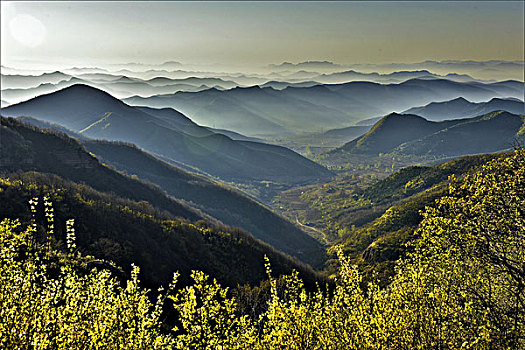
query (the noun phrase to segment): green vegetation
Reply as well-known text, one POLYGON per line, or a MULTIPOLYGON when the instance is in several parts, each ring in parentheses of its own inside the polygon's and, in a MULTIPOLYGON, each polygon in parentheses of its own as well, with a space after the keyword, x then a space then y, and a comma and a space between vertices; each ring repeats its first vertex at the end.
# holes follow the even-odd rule
POLYGON ((47 257, 50 253, 46 248, 36 249, 31 243, 35 234, 34 225, 22 230, 14 221, 5 220, 0 227, 0 309, 1 345, 6 348, 65 349, 105 347, 109 348, 230 349, 525 349, 525 211, 525 151, 521 150, 492 161, 460 180, 452 180, 435 206, 427 208, 416 231, 419 238, 411 244, 411 252, 395 265, 395 274, 389 285, 382 288, 372 282, 362 288, 362 276, 340 249, 336 248, 339 265, 333 287, 309 293, 296 272, 276 283, 267 261, 271 292, 264 312, 256 319, 236 314, 237 300, 213 280, 198 271, 192 274, 193 284, 175 291, 172 284, 154 304, 147 299, 148 292, 138 286, 138 269, 134 267, 131 279, 122 288, 107 272, 94 270, 84 276, 69 267, 67 259, 58 273, 51 273, 47 257), (167 327, 160 316, 162 306, 176 312, 176 326, 167 327))
POLYGON ((50 130, 42 130, 25 125, 14 119, 2 118, 1 137, 2 141, 0 170, 11 172, 34 170, 39 172, 55 174, 67 180, 88 185, 98 191, 115 194, 120 197, 140 202, 145 200, 157 209, 167 211, 174 216, 194 221, 202 219, 212 222, 220 221, 225 224, 243 228, 265 242, 318 268, 322 268, 326 256, 324 249, 320 244, 293 225, 260 204, 234 191, 205 178, 176 168, 159 160, 135 147, 126 144, 103 141, 84 141, 88 149, 96 154, 105 164, 86 151, 78 141, 63 134, 50 130), (116 172, 112 166, 131 175, 116 172), (151 182, 145 184, 141 179, 151 182))
POLYGON ((306 235, 291 223, 254 200, 227 186, 209 179, 203 176, 181 170, 164 162, 129 144, 104 141, 84 141, 84 146, 104 162, 128 174, 132 174, 161 187, 171 196, 185 201, 205 213, 227 225, 240 227, 251 233, 257 238, 316 267, 322 267, 325 257, 323 248, 313 239, 306 235))
MULTIPOLYGON (((156 209, 146 202, 136 202, 120 198, 114 195, 98 192, 89 187, 64 180, 54 175, 29 172, 18 174, 13 174, 8 178, 0 178, 0 211, 5 218, 18 219, 25 225, 30 224, 32 216, 26 204, 33 197, 41 198, 48 196, 54 207, 54 214, 57 219, 51 239, 53 247, 63 251, 67 241, 65 221, 74 217, 78 229, 77 238, 78 250, 85 255, 90 255, 105 260, 112 260, 120 266, 129 266, 135 262, 145 271, 144 281, 147 286, 155 286, 169 282, 174 270, 181 272, 181 282, 187 284, 191 270, 198 269, 212 275, 226 285, 233 286, 245 284, 256 285, 267 278, 262 261, 264 255, 271 257, 279 274, 289 273, 293 269, 300 270, 306 280, 312 284, 321 277, 314 273, 311 268, 275 250, 242 230, 202 221, 191 223, 156 209)), ((37 208, 36 220, 39 242, 47 242, 44 232, 47 224, 41 202, 37 208)))
MULTIPOLYGON (((324 233, 333 243, 341 244, 343 251, 351 258, 353 263, 358 264, 366 279, 370 279, 375 273, 381 284, 387 284, 393 273, 395 263, 406 251, 405 244, 416 237, 414 231, 423 218, 420 212, 445 194, 449 176, 462 176, 478 169, 489 160, 507 156, 505 154, 487 154, 489 155, 467 156, 433 166, 413 166, 404 168, 381 180, 376 179, 382 175, 380 169, 372 168, 362 170, 361 174, 354 172, 342 175, 332 182, 319 186, 311 186, 298 188, 285 192, 277 199, 276 204, 284 208, 284 214, 324 233)), ((330 261, 329 270, 333 273, 335 261, 330 261)), ((324 238, 313 231, 312 235, 320 240, 324 238)))
POLYGON ((78 141, 63 134, 50 130, 41 130, 21 123, 15 119, 2 117, 0 133, 2 145, 0 152, 2 160, 0 168, 3 172, 32 171, 38 171, 44 173, 51 173, 75 182, 86 184, 98 191, 114 193, 121 197, 137 201, 146 201, 159 209, 169 211, 172 215, 193 220, 202 218, 201 214, 188 206, 172 198, 167 197, 160 189, 119 173, 99 162, 93 155, 86 152, 82 145, 78 141))
POLYGON ((448 177, 452 175, 459 175, 477 168, 483 165, 493 158, 499 157, 499 155, 487 154, 486 155, 466 156, 433 166, 412 166, 401 169, 382 181, 379 181, 370 186, 363 191, 363 197, 377 203, 391 203, 397 200, 409 197, 414 194, 418 193, 431 187, 448 180, 448 177))

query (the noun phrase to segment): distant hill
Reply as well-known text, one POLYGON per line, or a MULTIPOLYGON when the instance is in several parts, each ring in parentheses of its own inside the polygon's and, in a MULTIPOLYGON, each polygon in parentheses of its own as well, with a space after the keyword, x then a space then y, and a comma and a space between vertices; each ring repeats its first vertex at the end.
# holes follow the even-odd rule
MULTIPOLYGON (((230 181, 246 182, 266 180, 292 184, 324 179, 330 176, 330 172, 321 166, 286 148, 253 142, 233 140, 226 136, 219 134, 204 135, 199 137, 194 136, 181 130, 181 123, 192 124, 187 121, 183 122, 181 116, 159 117, 128 105, 100 90, 84 85, 76 85, 51 94, 40 96, 25 102, 2 109, 2 114, 6 116, 29 116, 46 121, 56 123, 88 137, 109 140, 130 142, 175 164, 187 166, 230 181)), ((199 129, 191 125, 192 130, 199 129)))
POLYGON ((1 80, 2 90, 7 89, 22 89, 33 88, 43 84, 56 84, 62 81, 69 80, 73 76, 57 71, 56 72, 46 73, 39 75, 29 75, 5 74, 1 74, 1 80))
POLYGON ((364 135, 344 145, 341 149, 351 153, 370 154, 389 153, 395 149, 399 145, 408 141, 419 139, 456 123, 458 121, 437 123, 438 122, 430 122, 421 117, 415 115, 391 113, 380 120, 364 135))
POLYGON ((292 63, 288 62, 284 62, 280 64, 270 64, 269 67, 273 69, 297 69, 330 70, 339 69, 343 67, 343 66, 334 63, 329 61, 304 61, 306 62, 292 63))
POLYGON ((210 181, 203 177, 186 172, 164 163, 131 145, 101 141, 82 140, 85 147, 104 163, 161 187, 152 186, 122 174, 104 165, 84 150, 79 142, 64 135, 51 132, 42 132, 38 129, 23 125, 18 120, 2 118, 2 162, 0 170, 9 172, 33 170, 45 173, 51 173, 72 181, 85 184, 97 190, 115 194, 120 197, 136 201, 146 201, 160 210, 168 211, 174 216, 182 217, 193 221, 203 218, 214 221, 216 217, 225 224, 239 226, 251 232, 258 238, 284 251, 318 267, 322 266, 325 251, 315 240, 288 222, 265 207, 233 190, 210 181))
POLYGON ((467 119, 460 123, 455 124, 423 138, 405 143, 400 146, 394 151, 401 154, 445 157, 494 152, 510 149, 514 146, 517 140, 519 144, 523 144, 525 125, 525 115, 518 115, 503 111, 495 111, 479 117, 467 119))
POLYGON ((438 121, 450 119, 469 118, 485 114, 499 110, 503 110, 515 114, 525 114, 525 102, 513 99, 506 99, 494 98, 487 102, 473 103, 461 97, 458 98, 453 100, 442 102, 434 102, 422 107, 415 107, 403 112, 407 114, 415 114, 423 117, 429 120, 438 121))
POLYGON ((511 148, 515 140, 520 140, 523 136, 524 116, 498 111, 474 118, 458 119, 436 122, 429 121, 416 115, 400 114, 393 113, 384 117, 379 121, 364 135, 346 144, 335 152, 348 152, 358 154, 371 154, 388 153, 392 152, 405 155, 432 156, 441 157, 493 152, 505 150, 511 148))

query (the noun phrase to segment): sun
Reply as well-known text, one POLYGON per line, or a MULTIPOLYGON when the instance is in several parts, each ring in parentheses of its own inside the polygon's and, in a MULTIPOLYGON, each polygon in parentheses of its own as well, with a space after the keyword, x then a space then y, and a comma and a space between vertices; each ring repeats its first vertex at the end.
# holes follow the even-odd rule
POLYGON ((42 44, 45 39, 46 33, 46 29, 42 22, 30 15, 24 14, 19 14, 14 17, 9 23, 9 30, 12 37, 21 44, 31 48, 36 47, 42 44))

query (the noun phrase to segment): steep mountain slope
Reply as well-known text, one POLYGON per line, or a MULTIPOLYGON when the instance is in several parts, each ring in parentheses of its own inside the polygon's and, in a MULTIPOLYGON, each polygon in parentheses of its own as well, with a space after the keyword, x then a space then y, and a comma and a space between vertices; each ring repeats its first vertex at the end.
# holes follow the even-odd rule
POLYGON ((525 123, 525 115, 518 115, 502 111, 497 111, 482 116, 465 120, 461 123, 454 125, 422 138, 399 146, 395 151, 404 154, 414 155, 451 156, 457 156, 467 154, 486 153, 504 150, 512 148, 515 142, 523 140, 523 134, 519 132, 524 129, 525 123))
MULTIPOLYGON (((187 166, 232 181, 245 182, 266 180, 292 184, 327 178, 331 174, 326 169, 286 148, 246 141, 235 141, 223 135, 218 134, 204 135, 198 138, 179 129, 181 124, 192 125, 179 116, 158 117, 130 106, 97 89, 83 85, 76 85, 51 94, 41 96, 25 102, 2 109, 2 114, 8 116, 29 116, 50 122, 57 123, 91 138, 131 142, 175 164, 187 166)), ((194 133, 196 126, 191 126, 194 133)))
MULTIPOLYGON (((318 267, 322 265, 324 250, 317 242, 291 224, 262 206, 236 192, 220 186, 205 179, 180 170, 160 161, 132 146, 115 143, 84 140, 86 146, 100 157, 117 168, 123 170, 159 185, 170 194, 191 202, 208 214, 218 218, 225 223, 237 226, 241 226, 250 231, 258 238, 273 245, 318 267)), ((2 118, 2 159, 1 170, 6 171, 34 170, 53 173, 70 180, 87 184, 100 191, 115 193, 120 196, 138 201, 147 201, 159 209, 168 211, 174 215, 194 220, 204 217, 210 219, 210 217, 169 197, 158 188, 123 175, 101 164, 91 155, 87 153, 77 141, 66 136, 48 132, 43 133, 37 129, 23 125, 16 120, 2 118)))
POLYGON ((264 265, 264 255, 268 256, 275 274, 289 273, 295 268, 312 283, 321 278, 308 267, 275 250, 241 230, 200 221, 193 223, 178 219, 165 212, 160 213, 145 202, 125 200, 112 194, 95 191, 91 187, 67 181, 55 175, 33 172, 19 173, 1 174, 0 179, 0 214, 2 218, 20 219, 23 225, 29 224, 32 216, 28 204, 29 200, 36 197, 39 203, 35 222, 38 228, 37 243, 44 244, 48 238, 45 233, 48 226, 43 211, 43 197, 47 196, 54 209, 54 226, 51 244, 55 249, 64 250, 66 239, 65 221, 72 218, 75 222, 76 244, 83 255, 91 255, 91 264, 84 267, 88 271, 95 267, 108 267, 114 269, 106 260, 111 260, 127 270, 132 263, 141 267, 141 279, 148 287, 156 289, 160 284, 167 286, 176 270, 181 273, 180 281, 184 284, 188 283, 191 270, 202 270, 227 285, 234 287, 238 284, 257 284, 267 278, 264 265))
POLYGON ((198 137, 207 136, 214 134, 221 134, 227 136, 233 140, 246 141, 261 142, 261 139, 247 137, 247 136, 227 130, 202 127, 198 125, 181 113, 172 108, 161 108, 139 107, 134 107, 137 109, 164 120, 171 126, 189 135, 198 137))
POLYGON ((98 191, 115 193, 120 197, 137 201, 146 201, 159 209, 169 211, 172 215, 194 220, 199 219, 203 216, 187 205, 165 195, 162 190, 125 176, 103 165, 93 156, 85 151, 81 144, 76 140, 51 131, 43 132, 36 128, 25 125, 16 120, 1 117, 1 131, 1 160, 0 169, 5 172, 24 171, 33 170, 46 173, 52 173, 72 181, 86 184, 98 191))
POLYGON ((201 127, 188 118, 183 114, 171 108, 160 108, 160 109, 145 107, 135 107, 135 109, 146 113, 160 119, 167 124, 165 125, 179 131, 181 131, 189 135, 198 137, 205 136, 209 136, 215 134, 209 130, 205 128, 201 127))
POLYGON ((368 133, 346 144, 333 152, 347 152, 355 154, 367 154, 374 155, 393 152, 397 154, 425 156, 456 156, 500 151, 512 148, 515 139, 519 141, 523 138, 524 117, 506 112, 497 111, 482 116, 471 118, 449 120, 440 122, 432 122, 416 115, 392 114, 384 117, 372 127, 368 133))
POLYGON ((505 99, 495 98, 487 102, 473 103, 461 97, 453 100, 442 102, 434 102, 424 106, 411 108, 403 113, 418 115, 432 121, 439 121, 449 119, 469 118, 485 114, 499 110, 503 110, 515 114, 521 114, 525 113, 525 103, 521 101, 513 99, 505 99))
POLYGON ((341 149, 350 153, 371 154, 388 153, 401 144, 411 140, 416 140, 452 125, 459 121, 450 121, 438 123, 436 122, 430 122, 416 115, 410 115, 391 113, 380 120, 364 135, 344 145, 341 149))
POLYGON ((183 199, 199 209, 228 225, 240 227, 251 233, 257 238, 262 240, 317 267, 322 264, 323 254, 322 248, 313 239, 306 235, 292 224, 260 204, 233 190, 200 176, 183 171, 159 160, 131 145, 102 141, 84 141, 83 145, 105 163, 109 164, 117 169, 149 181, 159 186, 172 196, 183 199))

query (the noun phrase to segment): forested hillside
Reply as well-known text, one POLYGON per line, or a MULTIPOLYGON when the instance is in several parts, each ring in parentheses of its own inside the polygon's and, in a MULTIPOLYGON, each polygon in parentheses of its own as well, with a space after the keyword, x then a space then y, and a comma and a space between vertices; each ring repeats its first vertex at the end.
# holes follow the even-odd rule
POLYGON ((410 156, 433 157, 437 159, 448 157, 501 151, 512 148, 513 144, 522 139, 522 131, 525 120, 525 116, 511 113, 500 110, 470 118, 446 120, 438 122, 430 121, 416 115, 392 113, 380 119, 367 133, 335 150, 327 154, 339 154, 337 153, 363 154, 374 156, 381 154, 388 154, 410 156))
POLYGON ((257 285, 266 278, 262 258, 266 255, 274 260, 280 273, 288 273, 293 269, 300 269, 311 283, 317 278, 312 269, 281 253, 242 230, 202 221, 192 222, 176 218, 167 212, 160 211, 144 201, 139 202, 123 199, 112 194, 98 192, 88 186, 66 181, 57 176, 32 172, 7 175, 1 178, 0 195, 0 210, 6 218, 17 219, 26 226, 30 223, 32 217, 27 203, 34 197, 39 201, 36 221, 38 232, 37 242, 44 243, 48 225, 44 215, 43 196, 48 197, 45 202, 52 203, 56 223, 50 238, 54 249, 63 250, 66 244, 66 220, 75 219, 78 252, 99 259, 113 261, 127 270, 132 263, 139 265, 144 273, 143 279, 147 285, 156 287, 169 282, 174 271, 179 270, 183 284, 187 283, 191 270, 202 270, 220 280, 223 284, 233 286, 245 284, 257 285))
POLYGON ((323 266, 325 256, 324 247, 292 224, 262 205, 233 190, 227 188, 205 178, 180 170, 161 161, 131 145, 107 142, 84 140, 85 145, 105 162, 134 176, 129 176, 118 172, 104 164, 84 149, 80 142, 63 134, 48 130, 44 131, 24 124, 14 119, 2 118, 2 145, 0 171, 9 172, 34 170, 39 172, 55 174, 70 181, 85 184, 101 192, 109 192, 134 201, 144 201, 161 210, 166 210, 175 216, 192 220, 205 219, 212 222, 220 221, 228 225, 239 226, 250 232, 257 238, 318 268, 323 266), (150 181, 149 185, 139 179, 150 181))
MULTIPOLYGON (((37 249, 34 244, 38 229, 5 219, 1 224, 0 257, 6 264, 0 265, 0 292, 2 347, 12 348, 15 344, 33 344, 34 349, 78 347, 82 344, 104 345, 113 348, 165 348, 188 349, 218 347, 228 349, 327 349, 374 349, 397 348, 424 349, 443 348, 520 349, 525 347, 525 302, 524 298, 525 228, 525 151, 519 150, 495 159, 459 180, 451 179, 439 200, 427 208, 416 230, 410 253, 396 264, 389 286, 380 287, 373 281, 363 288, 361 275, 339 248, 335 248, 339 262, 333 290, 320 289, 314 293, 305 291, 301 278, 293 274, 280 284, 272 278, 270 299, 260 319, 236 314, 237 300, 205 274, 193 272, 193 286, 179 290, 173 285, 161 293, 157 303, 152 303, 138 283, 139 270, 135 266, 126 287, 122 286, 107 272, 101 271, 81 275, 66 258, 60 271, 54 271, 50 251, 44 247, 37 249), (161 316, 164 304, 175 313, 178 322, 168 330, 161 316)), ((45 203, 48 227, 43 237, 55 228, 48 225, 53 219, 52 204, 45 203)), ((73 224, 68 221, 68 250, 74 250, 73 224)), ((266 271, 272 277, 272 265, 271 258, 266 271)), ((32 212, 38 212, 37 204, 32 200, 32 212)), ((3 181, 4 186, 20 186, 3 181)))
MULTIPOLYGON (((404 168, 381 180, 373 180, 351 176, 341 176, 337 179, 321 186, 310 186, 289 191, 278 198, 278 203, 287 208, 286 215, 296 218, 303 223, 324 233, 333 244, 338 244, 354 263, 359 265, 366 278, 370 278, 373 273, 378 273, 382 283, 387 283, 392 274, 395 263, 406 251, 406 243, 416 238, 414 232, 423 218, 421 212, 428 206, 432 206, 436 200, 445 195, 449 177, 454 176, 459 178, 475 171, 492 159, 506 157, 505 153, 461 157, 444 163, 431 166, 413 166, 404 168)), ((333 270, 333 263, 329 270, 333 270)))

